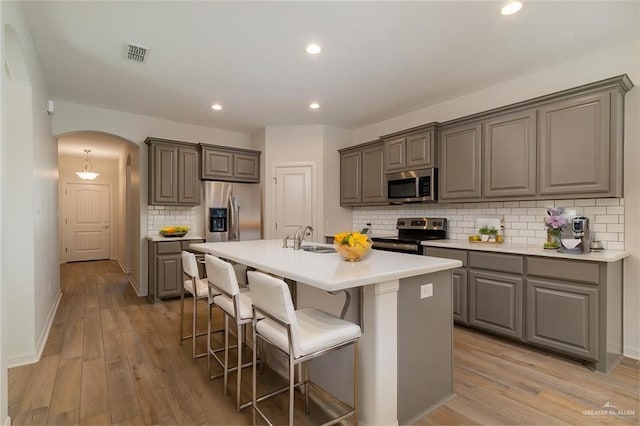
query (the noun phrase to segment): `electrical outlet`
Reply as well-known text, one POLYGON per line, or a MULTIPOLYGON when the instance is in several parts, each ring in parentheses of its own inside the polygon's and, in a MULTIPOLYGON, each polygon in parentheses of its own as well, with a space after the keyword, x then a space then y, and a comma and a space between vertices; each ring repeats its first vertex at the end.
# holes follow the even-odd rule
POLYGON ((431 283, 427 284, 421 285, 420 290, 420 298, 422 299, 430 297, 434 296, 433 295, 433 283, 431 283))

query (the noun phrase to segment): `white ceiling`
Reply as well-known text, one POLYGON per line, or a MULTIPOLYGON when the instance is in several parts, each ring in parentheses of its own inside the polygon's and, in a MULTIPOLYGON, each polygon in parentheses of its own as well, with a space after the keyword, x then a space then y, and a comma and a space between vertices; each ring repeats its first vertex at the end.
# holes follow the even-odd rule
POLYGON ((106 2, 31 1, 22 3, 53 98, 230 130, 251 131, 266 125, 326 124, 346 128, 357 128, 640 37, 640 2, 528 2, 520 13, 507 18, 499 15, 500 2, 235 2, 106 2), (150 48, 147 63, 141 64, 122 59, 122 42, 139 44, 150 48), (314 58, 306 54, 303 47, 312 40, 322 44, 323 52, 314 58), (216 113, 209 108, 214 101, 223 104, 224 110, 216 113), (321 110, 312 111, 307 107, 311 101, 319 101, 321 110))
POLYGON ((113 135, 97 132, 74 132, 74 133, 63 135, 58 137, 58 155, 85 157, 84 149, 90 149, 90 158, 98 158, 115 159, 125 155, 126 147, 129 142, 113 135))

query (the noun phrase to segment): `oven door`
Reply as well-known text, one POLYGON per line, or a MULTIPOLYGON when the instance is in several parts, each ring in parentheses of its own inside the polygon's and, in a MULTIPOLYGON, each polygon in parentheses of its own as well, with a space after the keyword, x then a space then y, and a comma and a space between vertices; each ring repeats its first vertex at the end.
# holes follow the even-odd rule
POLYGON ((431 202, 436 201, 437 173, 436 169, 425 169, 395 173, 385 175, 388 201, 392 204, 396 204, 418 202, 431 202))
POLYGON ((413 242, 394 241, 384 240, 378 240, 374 238, 372 248, 380 250, 412 254, 421 254, 421 247, 419 243, 413 242))

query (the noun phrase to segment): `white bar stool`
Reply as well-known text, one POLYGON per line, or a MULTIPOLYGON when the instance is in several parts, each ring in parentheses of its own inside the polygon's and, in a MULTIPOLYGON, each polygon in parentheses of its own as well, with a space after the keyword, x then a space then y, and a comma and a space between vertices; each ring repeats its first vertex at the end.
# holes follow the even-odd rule
MULTIPOLYGON (((189 278, 184 280, 181 295, 180 326, 180 346, 185 340, 192 339, 192 355, 194 359, 203 357, 207 355, 206 351, 196 355, 196 338, 207 335, 212 332, 221 332, 223 329, 211 331, 209 323, 211 318, 211 310, 213 306, 213 298, 209 297, 208 285, 206 279, 200 279, 197 263, 196 254, 185 251, 181 251, 182 258, 183 274, 189 278), (208 299, 209 313, 209 319, 207 328, 207 332, 203 332, 197 333, 197 300, 208 299), (184 337, 184 297, 186 293, 191 294, 193 299, 192 326, 192 334, 184 337)), ((208 336, 207 341, 211 339, 208 336)))
MULTIPOLYGON (((242 364, 243 337, 246 333, 246 325, 251 323, 253 319, 252 303, 250 292, 240 292, 235 270, 231 264, 211 255, 206 254, 205 263, 210 290, 218 293, 213 299, 214 303, 223 310, 225 316, 224 331, 224 360, 220 360, 215 351, 209 348, 209 372, 210 370, 211 358, 215 359, 223 369, 225 395, 227 394, 228 372, 237 371, 236 399, 236 409, 239 411, 251 405, 251 401, 241 404, 240 397, 242 369, 251 366, 251 362, 242 364), (237 366, 232 368, 229 367, 229 344, 229 320, 230 316, 236 324, 237 350, 237 366)), ((254 345, 254 360, 256 351, 254 345)))
POLYGON ((353 415, 357 426, 357 349, 361 331, 359 326, 319 310, 311 308, 295 310, 293 304, 289 288, 284 281, 260 272, 250 271, 248 277, 252 295, 254 318, 264 315, 264 319, 253 321, 253 345, 257 345, 258 338, 272 345, 286 355, 289 360, 289 386, 258 397, 256 387, 256 359, 254 353, 253 382, 253 391, 254 425, 256 421, 256 412, 270 425, 272 424, 258 407, 257 402, 289 390, 289 425, 293 425, 294 411, 294 388, 304 385, 305 411, 309 415, 309 384, 327 393, 328 392, 309 380, 306 361, 322 355, 332 350, 354 344, 353 407, 331 396, 337 401, 347 408, 348 412, 329 421, 324 425, 337 423, 353 415), (295 383, 295 365, 303 365, 303 374, 300 382, 295 383))

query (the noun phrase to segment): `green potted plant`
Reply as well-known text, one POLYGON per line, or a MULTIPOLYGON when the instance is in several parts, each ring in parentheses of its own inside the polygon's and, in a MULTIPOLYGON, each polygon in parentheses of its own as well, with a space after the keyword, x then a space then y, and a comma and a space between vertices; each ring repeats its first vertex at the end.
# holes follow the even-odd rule
POLYGON ((498 230, 494 227, 490 227, 488 231, 490 241, 495 241, 498 234, 498 230))
POLYGON ((490 233, 490 229, 489 226, 485 225, 480 228, 479 231, 478 231, 480 235, 481 241, 486 242, 489 240, 490 233))

